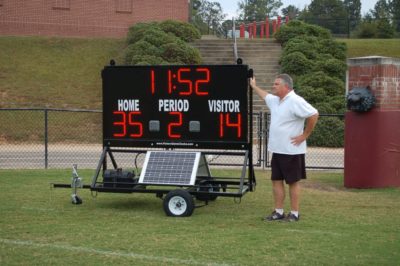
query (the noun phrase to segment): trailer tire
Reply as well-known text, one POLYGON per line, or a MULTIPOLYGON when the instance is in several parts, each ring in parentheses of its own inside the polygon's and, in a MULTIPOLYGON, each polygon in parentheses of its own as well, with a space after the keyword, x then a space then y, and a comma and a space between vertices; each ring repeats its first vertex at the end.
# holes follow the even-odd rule
POLYGON ((184 217, 191 216, 194 210, 194 201, 192 195, 188 192, 184 190, 178 189, 169 192, 164 199, 163 203, 163 207, 165 212, 167 216, 180 217, 184 217))

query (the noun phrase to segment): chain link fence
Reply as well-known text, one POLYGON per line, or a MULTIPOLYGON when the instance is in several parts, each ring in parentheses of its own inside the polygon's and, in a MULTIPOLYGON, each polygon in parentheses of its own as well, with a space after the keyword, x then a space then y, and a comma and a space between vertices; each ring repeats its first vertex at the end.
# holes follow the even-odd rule
MULTIPOLYGON (((86 168, 93 169, 97 167, 102 151, 102 112, 98 110, 73 110, 51 109, 34 109, 30 108, 18 109, 2 108, 0 112, 0 169, 36 169, 59 168, 64 169, 69 168, 74 164, 78 164, 80 168, 86 168)), ((253 114, 253 162, 256 167, 269 167, 271 155, 265 150, 268 130, 269 115, 265 113, 253 114)), ((344 148, 309 147, 306 159, 307 168, 326 169, 344 169, 344 148)), ((235 156, 223 155, 212 155, 206 157, 211 166, 243 166, 243 158, 235 156)), ((143 163, 144 155, 139 151, 135 157, 130 153, 119 153, 115 155, 121 167, 134 167, 143 163)), ((320 120, 324 119, 333 115, 321 115, 320 120)), ((343 120, 344 115, 334 115, 343 120)))

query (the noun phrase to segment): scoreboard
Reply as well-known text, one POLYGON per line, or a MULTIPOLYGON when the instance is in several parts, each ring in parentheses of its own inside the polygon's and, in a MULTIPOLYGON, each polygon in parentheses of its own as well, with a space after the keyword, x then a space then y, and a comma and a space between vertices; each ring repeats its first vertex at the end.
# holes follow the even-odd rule
POLYGON ((249 134, 248 65, 203 65, 187 66, 167 65, 165 66, 107 66, 102 70, 103 90, 103 144, 108 146, 129 147, 159 147, 244 149, 249 147, 249 134))

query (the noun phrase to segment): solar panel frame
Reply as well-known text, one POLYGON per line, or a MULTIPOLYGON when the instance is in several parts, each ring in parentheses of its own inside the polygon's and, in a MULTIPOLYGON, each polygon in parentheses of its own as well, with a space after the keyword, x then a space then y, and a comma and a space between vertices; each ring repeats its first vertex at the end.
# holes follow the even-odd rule
POLYGON ((194 186, 196 178, 201 152, 161 151, 147 151, 146 156, 138 183, 144 184, 165 185, 194 186))

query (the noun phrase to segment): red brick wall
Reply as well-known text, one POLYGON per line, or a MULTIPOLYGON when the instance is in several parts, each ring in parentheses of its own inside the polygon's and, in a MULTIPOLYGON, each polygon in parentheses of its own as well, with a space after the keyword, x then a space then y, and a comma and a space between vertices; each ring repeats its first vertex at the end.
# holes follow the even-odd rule
POLYGON ((169 19, 173 19, 187 22, 189 14, 188 8, 189 8, 188 0, 80 0, 0 0, 0 35, 35 35, 58 36, 101 37, 124 37, 129 27, 138 22, 159 21, 169 19))
POLYGON ((348 60, 349 71, 348 76, 348 87, 351 91, 351 87, 365 87, 369 85, 377 99, 376 107, 381 110, 400 110, 400 58, 374 57, 365 57, 361 58, 354 58, 348 60))

